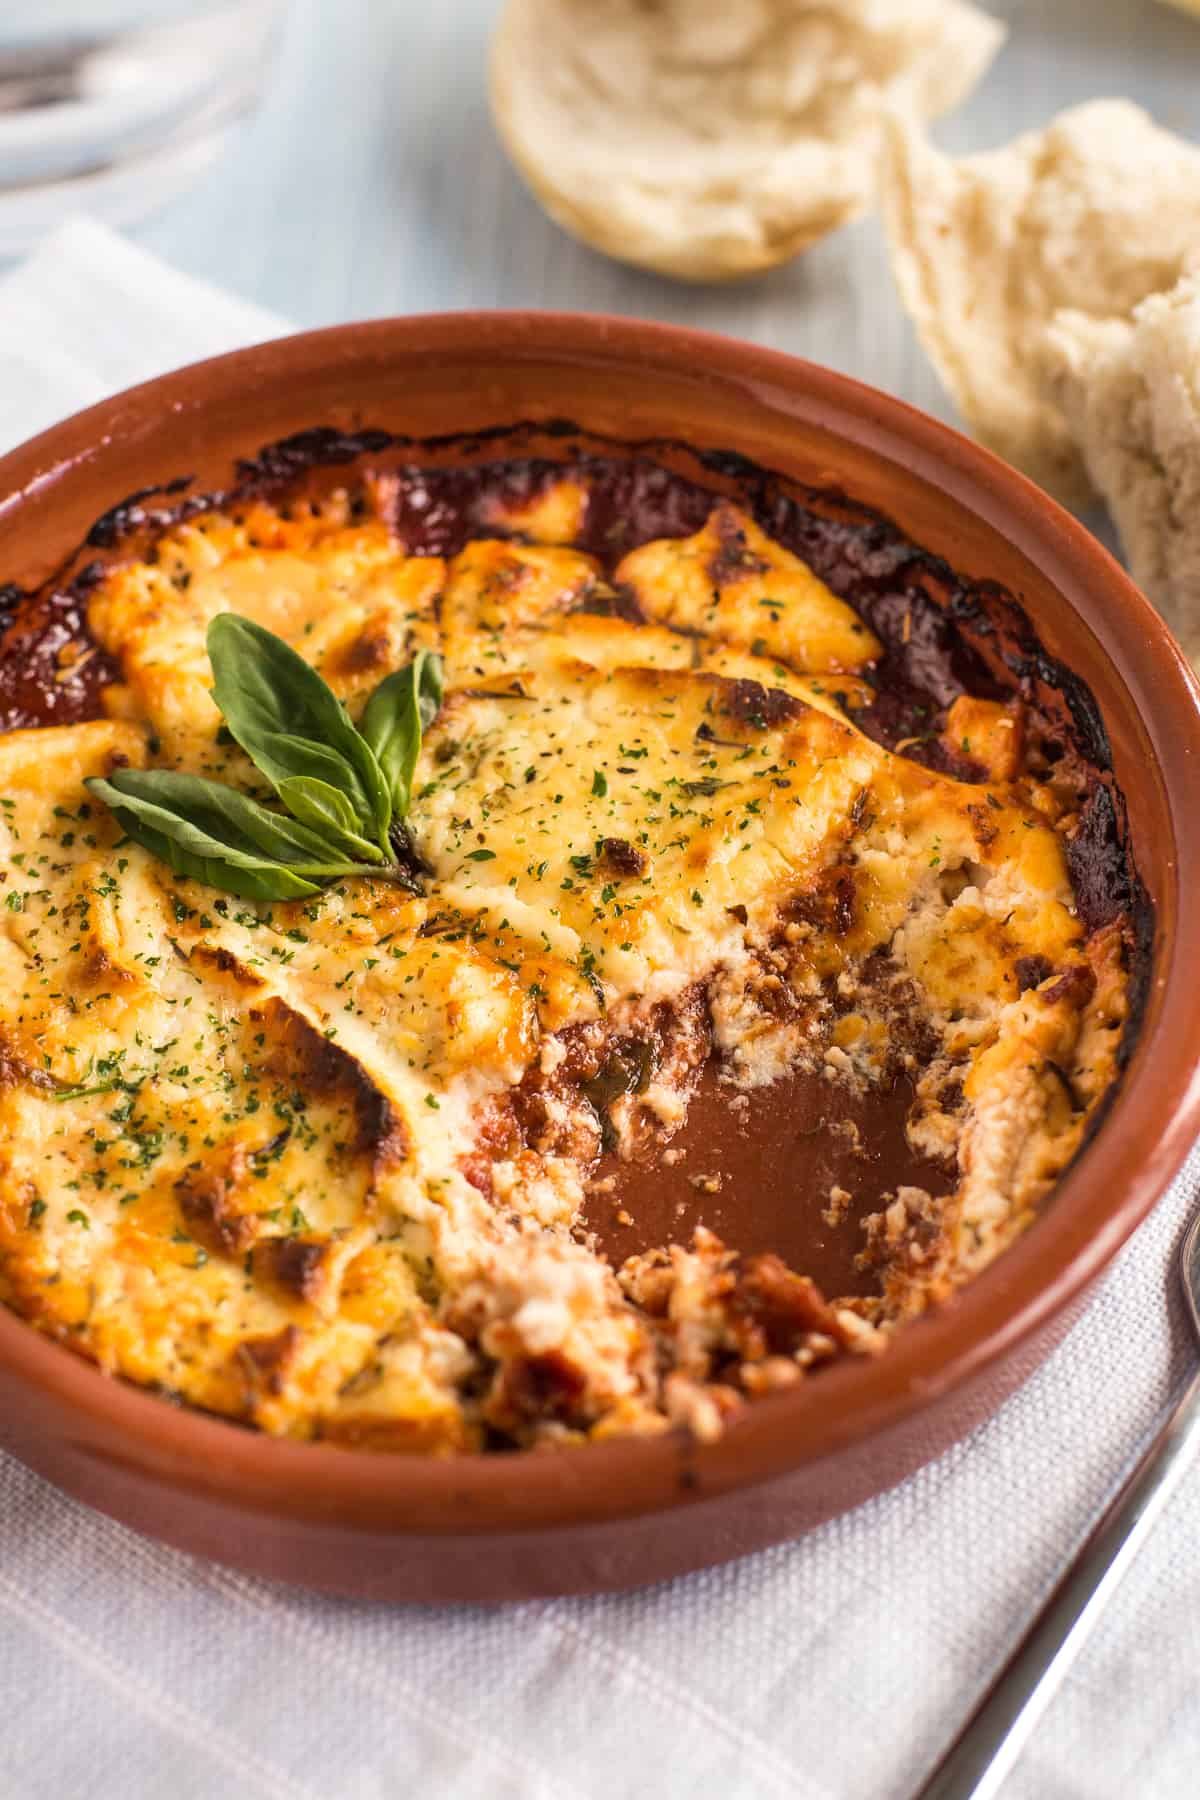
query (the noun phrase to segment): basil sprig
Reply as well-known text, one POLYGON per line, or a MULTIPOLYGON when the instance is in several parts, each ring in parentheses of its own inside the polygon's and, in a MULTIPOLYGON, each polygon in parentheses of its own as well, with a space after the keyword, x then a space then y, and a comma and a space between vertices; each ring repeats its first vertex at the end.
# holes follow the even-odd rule
POLYGON ((407 814, 411 800, 411 786, 423 734, 440 711, 444 690, 441 659, 433 653, 420 650, 411 665, 386 678, 371 694, 362 718, 361 734, 375 756, 387 784, 394 814, 401 819, 407 814))
POLYGON ((386 678, 369 698, 360 730, 320 675, 281 638, 240 615, 222 614, 211 623, 206 641, 214 675, 213 697, 230 733, 271 785, 281 806, 265 806, 228 784, 175 771, 120 769, 107 779, 89 778, 85 785, 112 810, 126 834, 182 874, 246 898, 273 901, 312 896, 327 882, 350 877, 372 877, 413 885, 405 823, 422 735, 436 716, 444 693, 440 657, 422 650, 408 667, 386 678))

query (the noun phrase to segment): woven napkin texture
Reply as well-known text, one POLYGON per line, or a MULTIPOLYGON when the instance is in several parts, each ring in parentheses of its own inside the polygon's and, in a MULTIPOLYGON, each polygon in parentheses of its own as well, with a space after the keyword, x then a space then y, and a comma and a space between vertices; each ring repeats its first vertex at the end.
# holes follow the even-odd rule
MULTIPOLYGON (((994 1419, 903 1486, 801 1540, 669 1585, 619 1596, 486 1609, 402 1608, 315 1598, 165 1550, 64 1498, 13 1460, 0 1457, 0 1782, 4 1800, 219 1800, 242 1795, 287 1800, 496 1800, 509 1796, 594 1800, 788 1797, 792 1800, 906 1800, 1023 1628, 1065 1559, 1186 1378, 1193 1357, 1171 1260, 1200 1180, 1199 1149, 1060 1349, 994 1419)), ((1195 1800, 1200 1794, 1200 1468, 1180 1491, 1026 1751, 1003 1800, 1195 1800)), ((0 448, 108 392, 181 362, 281 332, 282 321, 180 276, 95 225, 71 225, 0 286, 0 448)))

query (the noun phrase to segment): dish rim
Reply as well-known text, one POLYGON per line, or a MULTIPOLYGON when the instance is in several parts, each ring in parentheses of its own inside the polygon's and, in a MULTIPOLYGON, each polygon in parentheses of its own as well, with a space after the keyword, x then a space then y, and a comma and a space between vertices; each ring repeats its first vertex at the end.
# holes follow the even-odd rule
POLYGON ((1144 1026, 1108 1114, 1036 1223, 953 1302, 899 1331, 883 1356, 838 1364, 815 1380, 749 1405, 711 1446, 671 1434, 619 1439, 557 1452, 464 1453, 447 1458, 360 1451, 277 1438, 187 1408, 115 1379, 0 1306, 0 1385, 20 1382, 61 1412, 107 1424, 114 1453, 168 1485, 206 1491, 257 1511, 435 1536, 538 1530, 633 1517, 786 1475, 891 1430, 1017 1351, 1082 1295, 1154 1206, 1200 1130, 1200 1010, 1188 999, 1185 969, 1200 967, 1200 909, 1180 904, 1200 883, 1200 830, 1188 827, 1187 785, 1200 760, 1200 686, 1161 619, 1102 545, 1074 518, 992 453, 906 403, 806 360, 707 332, 604 315, 517 311, 419 315, 301 333, 188 365, 73 415, 0 458, 0 528, 26 502, 95 460, 138 413, 206 409, 219 419, 222 391, 278 388, 313 372, 419 354, 614 364, 628 373, 659 369, 740 388, 752 403, 804 421, 929 483, 951 507, 1006 535, 1092 633, 1139 714, 1154 754, 1174 848, 1169 889, 1156 897, 1156 935, 1144 1026))

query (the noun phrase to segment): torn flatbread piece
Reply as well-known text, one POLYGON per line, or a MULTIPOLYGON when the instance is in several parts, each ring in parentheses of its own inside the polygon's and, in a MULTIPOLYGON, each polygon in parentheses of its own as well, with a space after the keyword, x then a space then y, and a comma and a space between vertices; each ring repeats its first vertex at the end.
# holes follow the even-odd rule
POLYGON ((686 0, 508 0, 493 43, 491 84, 493 115, 505 148, 551 217, 583 241, 616 258, 679 278, 704 281, 744 276, 780 263, 863 211, 874 199, 879 123, 886 106, 926 120, 952 109, 973 89, 1003 40, 1003 27, 966 0, 915 0, 881 5, 877 0, 731 0, 722 7, 698 8, 686 0))
POLYGON ((1097 322, 1125 319, 1142 300, 1171 288, 1200 254, 1200 148, 1162 129, 1144 112, 1125 100, 1100 100, 1070 110, 1004 148, 956 160, 937 151, 910 121, 889 122, 883 168, 884 213, 899 290, 940 377, 974 433, 1067 504, 1082 506, 1095 496, 1087 459, 1042 368, 1047 335, 1056 315, 1066 308, 1097 322))
POLYGON ((1200 272, 1184 278, 1168 293, 1149 297, 1124 321, 1097 321, 1081 313, 1062 313, 1050 329, 1044 360, 1049 389, 1080 449, 1089 477, 1110 508, 1134 577, 1162 612, 1190 660, 1200 667, 1200 272))

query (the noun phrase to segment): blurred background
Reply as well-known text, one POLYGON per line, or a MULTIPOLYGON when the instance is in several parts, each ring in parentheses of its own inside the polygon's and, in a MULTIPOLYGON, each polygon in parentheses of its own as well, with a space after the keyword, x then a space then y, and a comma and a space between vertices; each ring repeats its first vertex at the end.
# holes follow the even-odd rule
MULTIPOLYGON (((636 314, 716 329, 803 354, 885 386, 945 417, 950 408, 895 299, 877 222, 870 217, 827 238, 786 267, 733 286, 691 288, 608 261, 563 234, 539 209, 504 156, 488 116, 486 54, 500 0, 221 0, 20 0, 0 14, 0 252, 34 241, 63 213, 84 208, 108 217, 169 261, 308 327, 369 315, 458 308, 531 305, 636 314), (71 183, 72 167, 92 172, 71 183)), ((1099 95, 1124 93, 1148 106, 1162 124, 1194 134, 1200 126, 1200 21, 1151 0, 982 0, 1011 32, 980 89, 934 132, 953 151, 996 145, 1068 104, 1099 95)), ((721 0, 693 0, 699 12, 721 0)))

